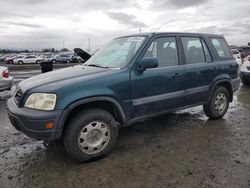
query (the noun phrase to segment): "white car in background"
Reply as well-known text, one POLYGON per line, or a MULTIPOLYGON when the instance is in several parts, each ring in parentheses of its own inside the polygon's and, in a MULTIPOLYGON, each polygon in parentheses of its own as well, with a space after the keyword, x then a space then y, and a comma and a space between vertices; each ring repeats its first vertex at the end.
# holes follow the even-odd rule
POLYGON ((237 60, 235 61, 239 64, 237 65, 242 65, 242 60, 240 51, 237 49, 231 49, 231 51, 233 55, 233 57, 237 60))
POLYGON ((15 58, 14 60, 14 64, 27 64, 38 63, 36 64, 41 63, 42 59, 43 58, 32 55, 26 55, 28 56, 24 56, 19 58, 15 58))
POLYGON ((11 88, 13 84, 13 79, 10 75, 9 77, 9 71, 7 67, 1 66, 0 67, 0 91, 8 90, 11 89, 11 88))
POLYGON ((250 86, 250 55, 248 55, 244 60, 242 67, 240 69, 240 75, 239 73, 242 83, 245 85, 250 86))

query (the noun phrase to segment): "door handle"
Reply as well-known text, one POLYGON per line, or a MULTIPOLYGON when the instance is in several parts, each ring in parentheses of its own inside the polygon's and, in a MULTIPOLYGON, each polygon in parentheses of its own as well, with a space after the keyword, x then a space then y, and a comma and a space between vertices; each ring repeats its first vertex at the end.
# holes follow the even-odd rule
POLYGON ((172 78, 178 78, 180 75, 180 73, 173 73, 172 76, 172 78))

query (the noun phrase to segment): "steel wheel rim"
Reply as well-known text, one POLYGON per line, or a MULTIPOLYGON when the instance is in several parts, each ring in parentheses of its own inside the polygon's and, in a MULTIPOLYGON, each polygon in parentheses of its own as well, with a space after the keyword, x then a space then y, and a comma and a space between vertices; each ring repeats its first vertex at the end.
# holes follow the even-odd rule
POLYGON ((214 104, 215 111, 219 113, 220 114, 224 113, 225 109, 226 109, 228 100, 226 94, 224 93, 220 93, 216 96, 214 104))
POLYGON ((81 130, 78 137, 78 145, 80 149, 83 153, 90 154, 95 154, 102 151, 107 145, 109 143, 110 137, 110 130, 106 123, 101 121, 92 121, 81 129, 81 130))

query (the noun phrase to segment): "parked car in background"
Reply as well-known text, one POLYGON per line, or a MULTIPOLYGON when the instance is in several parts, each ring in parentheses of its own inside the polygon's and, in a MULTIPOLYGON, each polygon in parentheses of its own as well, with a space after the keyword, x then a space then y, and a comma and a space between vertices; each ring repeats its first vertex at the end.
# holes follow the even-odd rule
POLYGON ((16 56, 11 56, 9 57, 8 57, 4 59, 4 63, 9 64, 13 64, 14 60, 14 57, 16 56))
POLYGON ((14 62, 16 61, 14 60, 19 59, 23 59, 21 58, 25 57, 25 55, 18 55, 14 57, 13 60, 13 64, 18 64, 14 62))
POLYGON ((242 65, 242 59, 240 51, 237 49, 231 49, 231 51, 233 55, 233 57, 237 60, 235 61, 239 64, 237 65, 242 65))
POLYGON ((72 57, 72 61, 70 62, 75 63, 79 63, 83 62, 82 58, 77 55, 78 54, 73 54, 72 57))
POLYGON ((49 53, 45 53, 40 55, 37 57, 41 58, 41 61, 44 62, 50 62, 50 58, 54 57, 53 56, 53 55, 49 53))
POLYGON ((6 57, 4 61, 6 64, 13 64, 14 63, 14 59, 18 58, 17 57, 21 58, 19 57, 23 57, 20 55, 16 56, 18 55, 12 55, 7 57, 6 57))
POLYGON ((29 55, 25 56, 21 56, 19 57, 14 59, 14 64, 30 64, 37 63, 41 63, 42 59, 43 58, 32 55, 29 55))
POLYGON ((248 85, 249 87, 250 83, 250 55, 249 55, 245 58, 244 59, 243 64, 240 70, 240 76, 241 80, 244 85, 248 85))
POLYGON ((233 101, 233 93, 239 88, 240 82, 238 75, 238 65, 233 57, 223 36, 193 33, 147 33, 116 38, 90 58, 85 64, 58 70, 33 77, 22 81, 16 88, 12 98, 8 100, 7 107, 10 120, 14 127, 31 137, 48 141, 61 139, 69 155, 79 162, 88 161, 100 158, 110 153, 116 144, 119 128, 130 125, 136 122, 161 115, 165 113, 200 105, 203 105, 204 113, 211 119, 218 119, 223 117, 228 109, 229 103, 233 101))
POLYGON ((72 61, 72 56, 73 58, 72 54, 60 54, 56 55, 48 59, 54 63, 71 63, 72 61))
POLYGON ((243 50, 242 53, 244 58, 248 56, 249 54, 250 56, 250 46, 243 46, 239 47, 243 50))
POLYGON ((90 59, 92 55, 87 52, 86 51, 81 49, 82 48, 75 48, 74 51, 76 55, 77 53, 77 58, 79 63, 84 63, 89 59, 90 59))
POLYGON ((0 62, 4 62, 6 58, 8 58, 12 56, 12 54, 5 54, 0 57, 0 62))
POLYGON ((9 71, 7 67, 1 66, 0 67, 0 91, 8 90, 11 89, 11 88, 13 84, 13 78, 9 75, 9 71))
POLYGON ((241 56, 241 59, 244 59, 244 50, 242 48, 238 47, 237 46, 237 50, 240 52, 241 56))
POLYGON ((5 59, 3 54, 0 54, 0 62, 4 62, 5 59))

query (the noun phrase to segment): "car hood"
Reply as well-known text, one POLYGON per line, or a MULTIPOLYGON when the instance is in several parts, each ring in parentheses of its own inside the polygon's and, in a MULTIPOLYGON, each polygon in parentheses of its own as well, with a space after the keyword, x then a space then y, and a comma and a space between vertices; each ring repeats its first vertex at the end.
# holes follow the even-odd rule
POLYGON ((84 60, 86 60, 86 61, 91 58, 91 55, 85 51, 80 48, 76 48, 75 47, 74 52, 84 60))
POLYGON ((92 67, 80 65, 76 65, 78 66, 74 66, 42 74, 32 77, 21 82, 20 83, 19 85, 23 92, 25 92, 28 90, 32 89, 32 90, 38 87, 44 86, 48 86, 49 91, 50 90, 53 89, 49 87, 53 85, 53 88, 54 89, 68 85, 71 85, 80 81, 80 82, 91 79, 99 77, 108 74, 106 73, 111 73, 116 70, 112 69, 111 69, 92 67))

